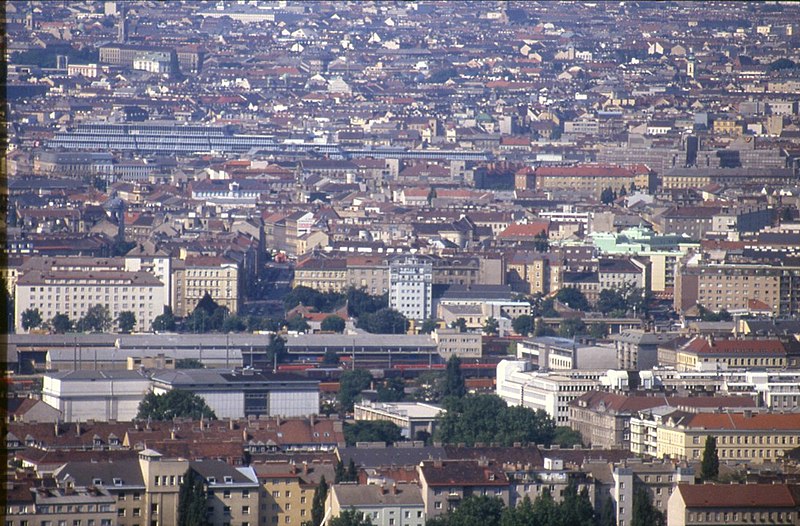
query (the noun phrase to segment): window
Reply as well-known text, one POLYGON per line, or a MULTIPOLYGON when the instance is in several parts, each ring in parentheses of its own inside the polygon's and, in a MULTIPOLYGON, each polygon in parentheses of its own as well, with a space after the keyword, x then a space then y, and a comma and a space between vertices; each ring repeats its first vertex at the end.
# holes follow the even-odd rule
POLYGON ((140 508, 134 508, 132 512, 133 517, 139 517, 141 516, 141 512, 140 508))
POLYGON ((242 511, 240 512, 244 515, 249 515, 250 513, 250 507, 248 506, 242 506, 242 511))
POLYGON ((244 499, 248 499, 250 498, 250 494, 249 490, 243 490, 242 493, 242 498, 244 499))

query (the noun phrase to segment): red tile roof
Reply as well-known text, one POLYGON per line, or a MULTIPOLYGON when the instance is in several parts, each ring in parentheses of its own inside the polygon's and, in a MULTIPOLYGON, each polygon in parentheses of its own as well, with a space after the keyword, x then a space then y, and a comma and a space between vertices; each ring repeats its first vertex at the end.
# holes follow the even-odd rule
POLYGON ((787 413, 783 414, 775 413, 770 414, 766 413, 747 415, 743 413, 698 413, 687 420, 686 427, 691 428, 700 428, 708 430, 747 430, 756 431, 763 430, 790 431, 794 430, 800 432, 800 413, 787 413))
POLYGON ((568 167, 540 167, 535 170, 535 176, 564 177, 634 177, 634 172, 628 168, 617 166, 594 164, 587 164, 568 167))
POLYGON ((697 485, 685 484, 678 484, 678 490, 687 508, 792 508, 800 504, 795 498, 789 486, 784 484, 733 484, 729 485, 715 484, 701 484, 697 485))

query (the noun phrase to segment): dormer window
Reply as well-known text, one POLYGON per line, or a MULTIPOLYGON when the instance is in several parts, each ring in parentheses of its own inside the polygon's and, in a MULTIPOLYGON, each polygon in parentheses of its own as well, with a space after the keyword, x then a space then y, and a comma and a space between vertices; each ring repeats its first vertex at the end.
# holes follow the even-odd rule
POLYGON ((93 481, 93 485, 98 486, 102 485, 102 479, 98 478, 94 478, 93 481))
POLYGON ((122 486, 123 483, 121 478, 113 478, 113 482, 114 486, 122 486))
POLYGON ((208 479, 208 483, 211 484, 215 484, 216 482, 216 478, 214 477, 209 477, 208 479))
POLYGON ((231 476, 225 476, 224 478, 224 482, 227 484, 229 484, 233 483, 233 477, 231 476))

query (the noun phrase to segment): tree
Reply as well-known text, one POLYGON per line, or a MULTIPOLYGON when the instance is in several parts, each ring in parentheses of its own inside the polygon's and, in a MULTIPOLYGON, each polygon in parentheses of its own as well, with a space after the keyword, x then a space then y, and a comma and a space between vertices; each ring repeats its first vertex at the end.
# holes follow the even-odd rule
POLYGON ((340 515, 334 518, 329 522, 330 526, 374 526, 370 518, 365 516, 363 512, 357 511, 353 509, 341 511, 340 515))
POLYGON ((444 443, 464 443, 470 446, 477 442, 489 443, 497 442, 505 446, 510 446, 517 442, 548 444, 552 442, 555 426, 552 419, 542 410, 535 411, 521 406, 508 406, 502 399, 495 395, 467 396, 460 400, 453 398, 447 408, 447 412, 439 417, 436 434, 438 440, 444 443))
POLYGON ((336 315, 332 315, 325 318, 321 323, 321 330, 326 331, 338 333, 342 333, 345 329, 346 324, 344 319, 336 315))
POLYGON ((171 307, 165 305, 163 313, 155 318, 152 323, 152 330, 156 332, 171 332, 176 330, 176 322, 171 307))
POLYGON ((389 303, 387 294, 376 296, 371 295, 360 289, 350 288, 346 294, 346 299, 349 316, 354 316, 358 318, 367 313, 373 313, 388 307, 389 303))
POLYGON ((29 331, 31 329, 39 327, 42 323, 42 317, 40 311, 36 308, 29 308, 22 312, 21 319, 21 323, 22 327, 25 331, 29 331))
POLYGON ((213 315, 219 308, 219 305, 212 297, 207 291, 198 303, 194 308, 195 313, 198 309, 204 310, 209 317, 213 315))
POLYGON ((541 302, 541 312, 540 317, 546 317, 551 318, 560 316, 559 312, 555 308, 555 303, 553 298, 549 298, 541 302))
POLYGON ((86 330, 94 332, 106 332, 111 326, 112 320, 109 309, 107 305, 96 304, 88 309, 86 313, 79 323, 83 330, 86 330))
POLYGON ((653 506, 652 501, 649 494, 645 488, 640 487, 635 490, 633 498, 631 526, 664 526, 665 523, 663 514, 658 509, 653 506))
POLYGON ((504 506, 503 501, 495 497, 473 495, 464 499, 457 508, 448 514, 447 521, 448 526, 490 526, 499 524, 504 510, 504 506))
POLYGON ((485 322, 483 329, 483 332, 490 335, 497 335, 499 328, 499 323, 497 319, 493 317, 489 317, 485 322))
POLYGON ((286 319, 284 323, 288 331, 298 332, 300 333, 308 331, 310 328, 310 326, 304 317, 300 314, 296 314, 289 319, 286 319))
POLYGON ((408 328, 408 321, 404 315, 393 309, 387 308, 383 308, 373 313, 363 313, 358 319, 357 326, 371 333, 382 334, 403 334, 407 332, 408 328))
POLYGON ((443 397, 445 381, 444 375, 442 371, 425 371, 419 375, 416 382, 417 388, 414 394, 414 399, 418 401, 430 403, 437 403, 441 401, 443 397))
POLYGON ((549 242, 547 232, 543 231, 534 236, 534 243, 533 247, 536 252, 544 253, 549 251, 549 242))
POLYGON ((223 332, 228 333, 237 333, 245 331, 247 327, 246 321, 241 317, 237 315, 230 315, 224 318, 221 328, 223 332))
POLYGON ((405 398, 405 383, 402 378, 396 377, 385 380, 378 385, 377 392, 377 398, 379 402, 399 402, 405 398))
POLYGON ((559 327, 559 336, 566 338, 573 338, 577 335, 585 333, 586 327, 585 323, 579 318, 569 318, 562 321, 559 327))
POLYGON ((177 526, 206 526, 210 524, 207 518, 207 508, 206 504, 207 498, 203 478, 192 469, 190 467, 183 477, 179 490, 178 515, 177 526))
POLYGON ((544 321, 540 318, 536 320, 536 327, 534 333, 534 337, 551 336, 555 336, 556 332, 546 324, 545 325, 544 321))
POLYGON ((352 411, 355 399, 361 392, 369 387, 373 379, 371 374, 367 370, 357 369, 355 370, 345 371, 340 378, 340 388, 337 396, 340 406, 341 411, 352 411))
POLYGON ((130 311, 121 311, 118 317, 118 321, 119 331, 123 333, 130 333, 136 325, 137 320, 134 313, 130 311))
POLYGON ((621 292, 616 289, 602 289, 599 294, 596 309, 603 314, 608 314, 614 312, 624 314, 628 307, 627 303, 621 292))
POLYGON ((401 429, 392 422, 383 420, 369 421, 358 420, 351 424, 345 423, 343 427, 346 442, 348 446, 353 446, 359 442, 382 442, 392 444, 403 440, 401 429))
POLYGON ((201 418, 216 419, 215 413, 206 403, 204 399, 188 391, 173 390, 161 395, 157 395, 150 390, 139 405, 137 419, 150 419, 158 421, 167 421, 176 418, 190 418, 196 420, 201 418))
POLYGON ((589 325, 588 330, 589 335, 593 338, 600 339, 604 338, 608 335, 609 329, 607 324, 603 322, 596 322, 589 325))
POLYGON ((424 320, 420 328, 420 334, 430 334, 438 328, 438 322, 434 319, 428 319, 424 320))
POLYGON ((562 303, 572 309, 583 311, 588 311, 590 307, 589 303, 582 291, 574 287, 565 287, 560 289, 556 295, 556 298, 562 303))
POLYGON ((627 194, 627 190, 625 186, 623 184, 620 188, 619 192, 619 196, 626 196, 627 194))
POLYGON ((452 322, 451 323, 450 327, 454 329, 458 329, 460 333, 465 333, 467 330, 467 326, 466 321, 464 318, 460 317, 459 318, 452 322))
POLYGON ((320 480, 319 484, 315 490, 312 501, 311 516, 311 526, 320 526, 324 517, 325 508, 325 504, 328 492, 328 486, 324 474, 320 480))
POLYGON ((791 207, 787 206, 783 210, 781 214, 781 223, 792 222, 793 220, 793 215, 791 207))
POLYGON ((454 354, 450 356, 447 362, 445 374, 444 389, 442 395, 444 397, 452 397, 461 398, 465 396, 466 392, 465 382, 463 373, 461 369, 461 359, 454 354))
POLYGON ((523 336, 527 336, 534 331, 534 322, 533 318, 529 315, 520 315, 512 321, 512 327, 515 332, 523 336))
POLYGON ((62 313, 57 313, 51 320, 50 324, 54 332, 58 334, 63 334, 71 331, 73 327, 73 323, 67 315, 62 313))
POLYGON ((205 367, 203 363, 199 360, 194 358, 185 358, 176 360, 175 365, 175 369, 201 369, 205 367))
POLYGON ((598 520, 598 526, 617 526, 616 511, 613 499, 609 497, 605 501, 601 510, 598 520))
POLYGON ((608 187, 602 191, 600 196, 600 200, 603 204, 608 205, 614 202, 614 193, 611 187, 608 187))
POLYGON ((269 344, 266 349, 267 351, 267 361, 273 363, 282 363, 287 355, 286 346, 286 341, 283 337, 276 335, 272 335, 269 344))
POLYGON ((719 476, 719 459, 716 438, 709 435, 706 439, 701 465, 701 472, 700 476, 703 481, 714 480, 719 476))
POLYGON ((328 348, 324 354, 322 360, 322 364, 328 366, 338 366, 340 362, 338 354, 336 350, 332 348, 328 348))
POLYGON ((553 440, 553 444, 556 444, 563 448, 570 448, 576 445, 582 445, 582 436, 580 432, 572 429, 567 426, 559 426, 555 428, 553 440))

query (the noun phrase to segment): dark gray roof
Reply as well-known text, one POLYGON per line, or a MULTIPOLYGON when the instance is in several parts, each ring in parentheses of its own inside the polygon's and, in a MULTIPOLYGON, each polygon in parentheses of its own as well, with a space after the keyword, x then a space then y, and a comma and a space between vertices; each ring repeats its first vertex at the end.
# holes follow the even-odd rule
POLYGON ((138 459, 103 462, 70 462, 64 465, 57 473, 57 478, 61 480, 67 476, 74 478, 76 486, 102 485, 108 488, 119 487, 145 487, 138 459), (96 483, 97 479, 101 482, 96 483))
POLYGON ((440 446, 425 446, 423 447, 401 447, 367 448, 347 447, 338 449, 339 457, 346 466, 352 459, 357 466, 365 468, 376 468, 384 466, 415 466, 424 460, 447 459, 446 450, 440 446))

